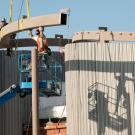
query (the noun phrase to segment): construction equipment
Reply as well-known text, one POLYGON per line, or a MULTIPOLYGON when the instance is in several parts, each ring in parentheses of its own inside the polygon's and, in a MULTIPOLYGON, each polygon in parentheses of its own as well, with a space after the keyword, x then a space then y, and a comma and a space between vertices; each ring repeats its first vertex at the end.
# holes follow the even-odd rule
MULTIPOLYGON (((11 1, 11 8, 10 23, 7 24, 1 28, 0 33, 0 48, 9 48, 8 50, 14 46, 15 47, 19 47, 19 44, 23 44, 21 45, 24 46, 27 44, 27 46, 32 45, 30 44, 34 45, 37 43, 32 39, 15 39, 15 35, 14 38, 11 38, 11 37, 16 34, 23 31, 32 30, 37 28, 41 28, 44 29, 44 27, 56 26, 61 25, 66 25, 67 21, 67 14, 62 12, 49 15, 34 17, 24 19, 22 23, 22 20, 19 20, 15 22, 12 22, 13 19, 12 14, 12 0, 11 1)), ((18 63, 19 75, 20 79, 19 81, 19 85, 14 84, 6 90, 0 94, 0 104, 3 104, 9 100, 15 97, 18 92, 20 96, 20 97, 24 97, 28 94, 31 94, 32 90, 32 86, 31 67, 31 55, 29 54, 21 54, 18 59, 18 63)), ((63 82, 61 82, 55 78, 56 79, 50 79, 49 81, 47 77, 44 79, 39 80, 39 87, 40 91, 43 91, 41 93, 47 96, 59 96, 61 95, 62 85, 59 84, 63 82)), ((40 72, 44 72, 50 76, 54 76, 50 74, 46 69, 46 65, 43 65, 42 59, 40 63, 39 70, 40 72)), ((52 65, 49 67, 53 70, 57 70, 53 67, 55 66, 56 68, 56 65, 52 65)), ((62 43, 62 41, 61 39, 57 39, 61 41, 60 43, 62 43)), ((54 43, 56 43, 56 39, 55 38, 54 43)), ((63 42, 68 42, 66 41, 65 41, 63 42)))
MULTIPOLYGON (((0 105, 4 104, 5 103, 13 98, 18 94, 21 98, 25 97, 26 95, 30 95, 32 92, 32 86, 31 69, 31 55, 29 54, 20 54, 18 58, 18 62, 19 76, 19 84, 14 84, 0 94, 0 105)), ((45 64, 44 64, 43 60, 38 57, 39 64, 38 69, 39 69, 39 73, 46 75, 44 76, 39 80, 39 84, 40 96, 48 96, 46 97, 55 96, 61 96, 62 92, 62 81, 60 76, 58 79, 57 74, 58 70, 62 75, 62 65, 58 63, 54 62, 54 63, 50 65, 50 69, 49 70, 47 69, 45 64)))
POLYGON ((0 105, 3 104, 9 100, 15 97, 17 95, 15 94, 21 92, 21 90, 19 86, 13 84, 12 86, 11 86, 6 90, 0 94, 0 105))
MULTIPOLYGON (((39 87, 41 96, 60 96, 62 88, 60 84, 62 83, 61 81, 56 79, 56 75, 57 69, 55 68, 60 68, 60 69, 62 73, 62 66, 57 64, 55 63, 51 65, 49 70, 48 71, 47 66, 44 62, 44 59, 42 59, 41 53, 38 58, 39 64, 38 68, 39 70, 39 74, 46 75, 41 77, 39 81, 39 87)), ((22 54, 19 56, 18 67, 19 71, 20 75, 19 74, 20 79, 19 84, 20 84, 20 88, 23 89, 24 95, 31 93, 32 85, 31 68, 31 55, 29 54, 22 54)), ((47 55, 46 53, 45 55, 47 55)))

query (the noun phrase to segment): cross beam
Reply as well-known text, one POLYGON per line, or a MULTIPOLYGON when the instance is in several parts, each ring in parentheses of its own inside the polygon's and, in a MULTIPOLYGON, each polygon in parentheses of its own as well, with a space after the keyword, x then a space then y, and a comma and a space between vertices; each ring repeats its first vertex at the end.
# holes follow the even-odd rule
MULTIPOLYGON (((36 46, 36 44, 35 40, 34 40, 30 38, 25 38, 27 39, 20 39, 10 40, 9 44, 6 44, 1 42, 0 44, 0 48, 7 48, 22 47, 31 47, 36 46)), ((71 43, 71 39, 56 38, 47 38, 48 44, 50 46, 59 46, 64 47, 67 43, 71 43)))
POLYGON ((88 41, 96 41, 100 42, 111 41, 120 41, 131 42, 135 42, 135 33, 131 32, 116 32, 108 31, 101 30, 97 31, 93 31, 83 32, 79 32, 75 33, 72 39, 72 42, 88 41))

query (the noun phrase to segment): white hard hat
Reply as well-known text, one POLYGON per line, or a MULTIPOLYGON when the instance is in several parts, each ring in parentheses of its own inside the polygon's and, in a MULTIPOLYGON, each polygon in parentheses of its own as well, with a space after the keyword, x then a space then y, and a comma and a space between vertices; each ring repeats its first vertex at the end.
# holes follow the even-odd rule
POLYGON ((6 20, 7 19, 3 18, 2 17, 1 22, 6 22, 6 20))

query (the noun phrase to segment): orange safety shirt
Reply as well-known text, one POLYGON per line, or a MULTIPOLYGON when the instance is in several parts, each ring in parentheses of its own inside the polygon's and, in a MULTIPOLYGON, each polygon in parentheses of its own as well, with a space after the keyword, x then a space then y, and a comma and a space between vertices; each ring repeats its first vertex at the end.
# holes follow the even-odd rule
POLYGON ((46 52, 48 47, 48 42, 45 36, 46 35, 43 35, 43 39, 41 37, 37 37, 36 41, 37 45, 38 52, 46 52), (41 46, 41 41, 43 40, 43 46, 41 46))

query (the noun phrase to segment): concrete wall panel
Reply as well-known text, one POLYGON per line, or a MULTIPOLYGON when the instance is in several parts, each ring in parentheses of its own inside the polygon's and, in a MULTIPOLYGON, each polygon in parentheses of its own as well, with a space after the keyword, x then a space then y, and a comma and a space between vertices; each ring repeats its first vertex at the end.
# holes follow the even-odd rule
POLYGON ((78 43, 67 44, 65 50, 65 54, 66 68, 65 66, 66 74, 66 91, 67 115, 68 135, 113 135, 111 134, 120 135, 133 135, 135 131, 134 130, 135 121, 134 116, 135 107, 134 101, 135 79, 135 53, 135 45, 131 43, 115 43, 117 42, 109 43, 102 43, 104 44, 93 42, 82 42, 78 43))

